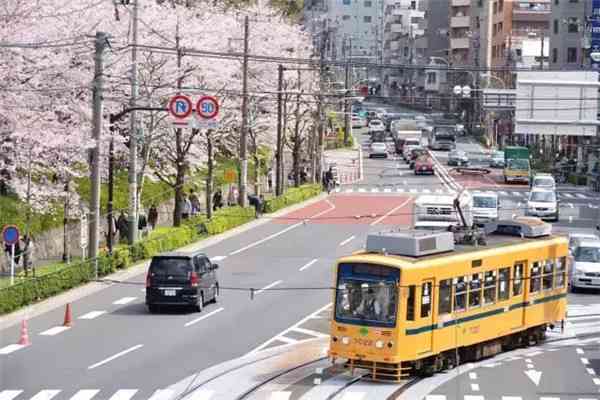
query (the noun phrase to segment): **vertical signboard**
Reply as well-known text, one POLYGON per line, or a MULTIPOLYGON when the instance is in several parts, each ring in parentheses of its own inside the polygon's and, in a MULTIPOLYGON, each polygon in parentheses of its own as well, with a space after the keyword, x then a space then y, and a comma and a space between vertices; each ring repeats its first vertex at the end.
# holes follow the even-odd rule
POLYGON ((599 70, 600 68, 600 0, 592 0, 592 14, 590 20, 591 39, 590 54, 590 61, 592 69, 599 70))

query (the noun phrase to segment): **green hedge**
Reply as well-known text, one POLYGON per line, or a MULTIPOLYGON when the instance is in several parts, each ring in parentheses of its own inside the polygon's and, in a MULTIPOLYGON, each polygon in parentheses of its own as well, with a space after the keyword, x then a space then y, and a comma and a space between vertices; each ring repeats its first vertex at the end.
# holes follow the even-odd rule
POLYGON ((320 184, 309 184, 308 185, 304 185, 297 188, 289 188, 284 195, 276 197, 266 200, 264 211, 267 213, 271 213, 290 205, 304 201, 319 194, 322 189, 320 184))

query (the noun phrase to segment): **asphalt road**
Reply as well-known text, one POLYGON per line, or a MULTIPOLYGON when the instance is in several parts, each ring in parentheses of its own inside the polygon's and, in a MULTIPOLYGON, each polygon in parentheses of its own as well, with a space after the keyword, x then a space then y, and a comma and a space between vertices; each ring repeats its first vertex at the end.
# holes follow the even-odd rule
MULTIPOLYGON (((396 158, 370 160, 364 152, 364 180, 356 184, 345 186, 325 200, 206 248, 206 253, 220 264, 219 279, 222 290, 218 303, 209 305, 200 313, 178 310, 149 315, 144 304, 144 274, 114 285, 72 303, 74 321, 72 329, 61 330, 64 309, 60 308, 31 319, 28 324, 32 346, 15 350, 20 328, 14 326, 0 331, 0 399, 91 399, 96 400, 159 399, 162 389, 199 371, 253 351, 313 338, 328 334, 328 317, 332 294, 329 288, 333 284, 332 264, 336 258, 362 247, 368 232, 391 226, 409 226, 413 198, 420 194, 447 193, 451 188, 437 176, 417 176, 396 158), (254 299, 250 298, 249 288, 256 289, 254 299)), ((460 399, 470 400, 501 399, 505 396, 519 396, 523 399, 556 398, 562 399, 599 398, 600 381, 595 374, 600 374, 600 300, 598 292, 569 295, 571 316, 567 328, 583 336, 561 346, 549 346, 538 354, 471 370, 477 375, 449 373, 445 382, 423 381, 431 400, 460 399), (537 374, 527 370, 541 372, 538 386, 534 383, 537 374)), ((523 200, 528 188, 516 185, 503 186, 493 175, 482 178, 452 177, 463 186, 499 192, 504 215, 511 215, 523 200)), ((589 231, 592 225, 576 216, 581 208, 598 201, 594 194, 570 189, 560 191, 563 199, 559 229, 567 231, 589 231)), ((458 145, 472 153, 482 153, 480 146, 466 140, 458 145)), ((366 145, 368 136, 357 132, 356 136, 366 145)), ((435 154, 443 166, 445 153, 435 154)))

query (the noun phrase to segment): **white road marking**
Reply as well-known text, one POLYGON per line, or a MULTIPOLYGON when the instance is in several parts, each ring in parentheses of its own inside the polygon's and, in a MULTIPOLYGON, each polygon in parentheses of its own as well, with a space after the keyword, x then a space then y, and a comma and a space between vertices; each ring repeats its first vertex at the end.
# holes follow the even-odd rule
POLYGON ((446 396, 444 395, 426 395, 425 400, 446 400, 446 396))
POLYGON ((464 398, 464 400, 485 400, 484 396, 478 395, 465 395, 464 398))
POLYGON ((391 188, 384 188, 383 192, 386 193, 391 193, 392 189, 391 191, 391 188))
POLYGON ((351 236, 340 243, 339 246, 343 246, 347 244, 355 238, 355 235, 353 235, 351 236))
POLYGON ((342 400, 361 400, 365 398, 366 397, 366 393, 362 392, 348 392, 343 395, 342 400))
MULTIPOLYGON (((137 299, 137 297, 124 297, 120 299, 113 302, 112 304, 115 305, 124 305, 129 303, 137 299)), ((145 289, 144 290, 145 292, 145 289)))
POLYGON ((554 397, 540 397, 539 400, 561 400, 560 398, 554 397))
POLYGON ((444 192, 440 189, 436 189, 435 192, 439 194, 443 193, 444 192))
POLYGON ((398 206, 392 209, 371 223, 370 226, 374 226, 378 224, 393 213, 395 212, 399 209, 403 207, 411 201, 413 199, 408 198, 408 199, 398 206))
POLYGON ((423 189, 423 193, 430 193, 432 192, 428 189, 423 189))
POLYGON ((574 205, 571 203, 567 203, 566 205, 570 208, 574 208, 574 205))
POLYGON ((216 257, 211 257, 210 260, 214 262, 216 262, 221 261, 227 258, 227 256, 214 256, 216 257))
MULTIPOLYGON (((305 221, 301 221, 273 234, 254 242, 239 249, 229 254, 231 255, 235 255, 252 248, 256 246, 279 236, 291 230, 303 225, 305 221)), ((305 219, 309 220, 320 216, 335 209, 335 205, 326 199, 325 201, 331 206, 329 208, 305 219)))
POLYGON ((469 374, 469 378, 472 380, 476 380, 477 378, 477 373, 475 372, 470 372, 469 374))
POLYGON ((529 369, 533 369, 534 367, 534 365, 533 364, 529 364, 528 362, 527 367, 529 369))
POLYGON ((575 196, 581 199, 585 199, 588 197, 580 193, 575 193, 575 196))
POLYGON ((508 193, 505 191, 499 191, 499 194, 502 196, 508 196, 508 193))
POLYGON ((522 400, 522 397, 520 396, 502 396, 501 399, 504 400, 522 400))
MULTIPOLYGON (((532 363, 532 360, 529 358, 528 358, 524 360, 526 361, 524 362, 528 363, 532 363)), ((526 355, 529 356, 529 354, 526 355)))
POLYGON ((517 197, 521 196, 521 192, 512 192, 510 193, 514 196, 518 196, 517 197))
POLYGON ((224 310, 224 308, 222 307, 220 308, 215 310, 209 313, 198 318, 188 322, 185 325, 184 323, 184 327, 187 327, 197 323, 207 318, 224 310))
POLYGON ((595 373, 594 369, 590 368, 586 368, 586 372, 587 370, 588 374, 593 375, 595 375, 595 373))
POLYGON ((70 400, 91 400, 96 394, 100 392, 100 390, 79 390, 74 396, 69 399, 70 400))
POLYGON ((313 383, 315 385, 320 385, 322 382, 322 378, 314 378, 313 383))
POLYGON ((129 400, 139 391, 136 389, 121 389, 116 392, 109 400, 129 400))
POLYGON ((201 389, 203 390, 194 390, 191 394, 191 395, 185 398, 188 400, 210 400, 214 394, 215 392, 212 390, 201 389))
POLYGON ((496 362, 492 362, 494 363, 490 363, 488 364, 482 365, 482 367, 491 368, 493 368, 497 366, 502 365, 502 363, 496 362))
POLYGON ((283 282, 281 279, 270 284, 255 292, 255 295, 261 294, 261 293, 278 285, 282 283, 283 282))
POLYGON ((279 336, 278 338, 277 336, 277 341, 280 341, 289 344, 293 344, 298 342, 298 340, 286 337, 287 336, 279 336))
POLYGON ((412 188, 408 190, 410 191, 408 192, 413 193, 417 193, 417 190, 413 188, 412 188))
POLYGON ((480 391, 480 389, 479 384, 475 383, 473 383, 469 386, 471 386, 471 390, 474 391, 480 391))
POLYGON ((581 361, 584 365, 588 365, 589 364, 589 360, 586 358, 582 358, 580 359, 581 361))
POLYGON ((169 400, 172 396, 174 394, 174 390, 168 389, 158 389, 160 390, 156 390, 149 400, 169 400))
POLYGON ((600 385, 600 378, 594 378, 593 380, 594 384, 599 385, 600 385))
POLYGON ((313 330, 297 327, 293 329, 292 330, 292 331, 302 333, 310 336, 319 337, 317 338, 324 337, 328 337, 328 335, 313 330))
POLYGON ((298 270, 301 271, 302 271, 308 268, 318 261, 319 260, 315 258, 307 263, 298 270))
POLYGON ((579 348, 576 349, 577 354, 584 354, 584 353, 583 349, 579 348))
POLYGON ((371 189, 372 194, 373 193, 375 193, 379 192, 379 188, 374 187, 374 188, 371 189))
POLYGON ((77 318, 80 319, 87 319, 89 320, 97 318, 97 317, 106 313, 108 312, 106 311, 92 311, 90 312, 85 314, 77 318))
POLYGON ((71 328, 67 326, 56 326, 40 333, 39 334, 39 335, 52 336, 59 334, 71 328))
POLYGON ((539 386, 540 378, 541 380, 542 372, 540 371, 538 371, 531 369, 523 372, 530 378, 533 383, 537 386, 539 386))
POLYGON ((12 400, 18 396, 24 391, 21 390, 4 390, 0 392, 0 400, 12 400))
POLYGON ((562 197, 563 196, 567 198, 573 198, 573 195, 569 193, 562 193, 562 197))
POLYGON ((116 354, 103 360, 88 367, 88 370, 91 370, 103 365, 115 359, 134 351, 144 346, 142 344, 138 344, 116 354))
POLYGON ((272 392, 270 398, 269 396, 269 400, 288 400, 291 396, 292 392, 288 391, 274 391, 275 392, 272 392))
POLYGON ((366 189, 361 187, 361 188, 358 189, 358 193, 359 192, 363 193, 366 192, 366 189))
POLYGON ((12 344, 0 349, 0 355, 10 354, 11 353, 19 350, 27 346, 24 345, 16 344, 12 344))
POLYGON ((42 390, 35 395, 29 400, 49 400, 51 399, 60 393, 60 390, 42 390))

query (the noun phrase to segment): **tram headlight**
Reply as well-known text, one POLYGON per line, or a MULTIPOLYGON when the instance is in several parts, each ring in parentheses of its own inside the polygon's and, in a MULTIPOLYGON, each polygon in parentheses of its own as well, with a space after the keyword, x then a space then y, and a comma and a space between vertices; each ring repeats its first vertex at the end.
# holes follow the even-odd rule
POLYGON ((393 341, 389 341, 391 342, 388 342, 387 346, 389 347, 387 348, 392 348, 393 346, 393 341))
POLYGON ((351 338, 343 336, 341 340, 344 345, 349 345, 350 343, 350 339, 351 338))
POLYGON ((332 340, 333 342, 337 342, 338 340, 339 339, 335 336, 332 336, 332 340))
POLYGON ((382 349, 384 346, 384 341, 380 340, 379 340, 375 342, 375 347, 379 349, 382 349))

